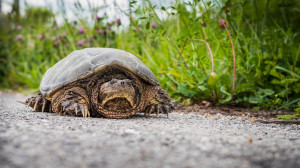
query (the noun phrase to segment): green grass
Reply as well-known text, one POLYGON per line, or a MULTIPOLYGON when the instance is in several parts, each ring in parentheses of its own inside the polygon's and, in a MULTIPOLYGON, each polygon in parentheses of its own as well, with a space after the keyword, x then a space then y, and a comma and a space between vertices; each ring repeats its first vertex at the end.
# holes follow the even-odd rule
POLYGON ((236 104, 253 107, 259 109, 299 109, 300 87, 300 68, 299 55, 300 51, 299 24, 299 13, 300 5, 295 1, 258 1, 261 3, 255 3, 251 0, 235 1, 234 5, 231 1, 210 1, 206 2, 200 0, 186 3, 179 1, 168 7, 158 7, 147 1, 139 5, 133 0, 131 4, 133 13, 131 17, 131 24, 127 27, 122 29, 115 23, 109 22, 105 17, 101 20, 94 19, 92 24, 78 17, 77 24, 70 21, 65 20, 64 24, 57 26, 55 22, 55 15, 49 12, 31 7, 25 10, 36 18, 25 16, 18 21, 10 17, 9 24, 5 29, 1 39, 1 61, 3 65, 0 70, 2 87, 18 89, 38 89, 40 80, 47 69, 74 50, 89 47, 111 47, 125 50, 136 55, 154 72, 162 86, 171 95, 172 99, 178 102, 187 103, 200 100, 214 101, 217 105, 222 104, 236 104), (235 51, 236 76, 234 89, 232 89, 233 59, 231 43, 225 28, 219 21, 220 19, 224 19, 230 33, 235 51), (202 42, 189 40, 190 39, 200 39, 208 42, 212 50, 214 62, 214 71, 218 76, 211 86, 208 82, 211 78, 211 58, 206 44, 202 42), (78 46, 78 42, 86 40, 82 46, 78 46), (22 35, 22 40, 16 40, 17 35, 22 35), (102 34, 98 33, 99 28, 106 32, 102 34), (107 25, 112 25, 112 30, 107 30, 107 25), (81 34, 77 33, 80 28, 85 31, 81 34), (34 12, 43 13, 40 18, 34 12), (16 29, 17 24, 22 26, 21 30, 16 29), (165 13, 163 19, 158 13, 165 13), (151 25, 156 22, 156 26, 151 25), (40 34, 43 38, 39 39, 40 34))

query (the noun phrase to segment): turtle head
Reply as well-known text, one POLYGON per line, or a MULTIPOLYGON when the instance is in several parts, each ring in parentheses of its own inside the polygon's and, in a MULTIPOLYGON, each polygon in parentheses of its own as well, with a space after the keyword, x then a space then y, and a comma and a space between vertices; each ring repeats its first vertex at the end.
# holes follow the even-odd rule
POLYGON ((137 97, 136 95, 136 91, 133 85, 133 82, 129 79, 116 79, 114 78, 109 81, 102 84, 100 88, 100 92, 99 97, 101 102, 101 106, 110 111, 124 111, 124 109, 132 109, 137 106, 136 105, 136 101, 137 97))

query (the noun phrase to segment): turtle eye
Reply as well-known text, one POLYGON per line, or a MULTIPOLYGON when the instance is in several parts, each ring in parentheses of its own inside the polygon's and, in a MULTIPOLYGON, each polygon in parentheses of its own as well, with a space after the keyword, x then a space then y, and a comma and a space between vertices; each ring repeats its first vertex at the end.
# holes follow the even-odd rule
POLYGON ((113 85, 117 82, 114 81, 111 81, 110 84, 113 85))

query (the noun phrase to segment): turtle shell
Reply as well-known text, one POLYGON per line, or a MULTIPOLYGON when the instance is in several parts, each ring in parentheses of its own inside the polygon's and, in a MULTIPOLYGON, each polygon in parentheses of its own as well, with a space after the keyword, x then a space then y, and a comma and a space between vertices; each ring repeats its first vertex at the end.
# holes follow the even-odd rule
POLYGON ((48 96, 52 95, 56 90, 72 82, 82 79, 87 78, 97 72, 98 72, 108 66, 114 65, 116 64, 129 70, 137 75, 143 79, 147 82, 153 85, 159 85, 157 79, 151 70, 140 61, 137 57, 130 53, 126 52, 122 50, 110 48, 87 48, 80 50, 76 50, 47 70, 42 79, 40 86, 40 90, 43 95, 48 96))

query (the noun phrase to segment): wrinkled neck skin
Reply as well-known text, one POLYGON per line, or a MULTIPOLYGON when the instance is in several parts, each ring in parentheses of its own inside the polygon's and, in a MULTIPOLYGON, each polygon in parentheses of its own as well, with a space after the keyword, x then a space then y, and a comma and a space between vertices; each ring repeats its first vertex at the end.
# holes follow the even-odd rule
POLYGON ((91 93, 91 101, 93 105, 95 111, 108 118, 125 118, 135 114, 136 113, 136 109, 139 105, 141 97, 142 87, 139 83, 136 76, 135 76, 129 72, 126 73, 126 70, 115 68, 106 69, 97 79, 101 79, 96 81, 95 85, 91 93))

